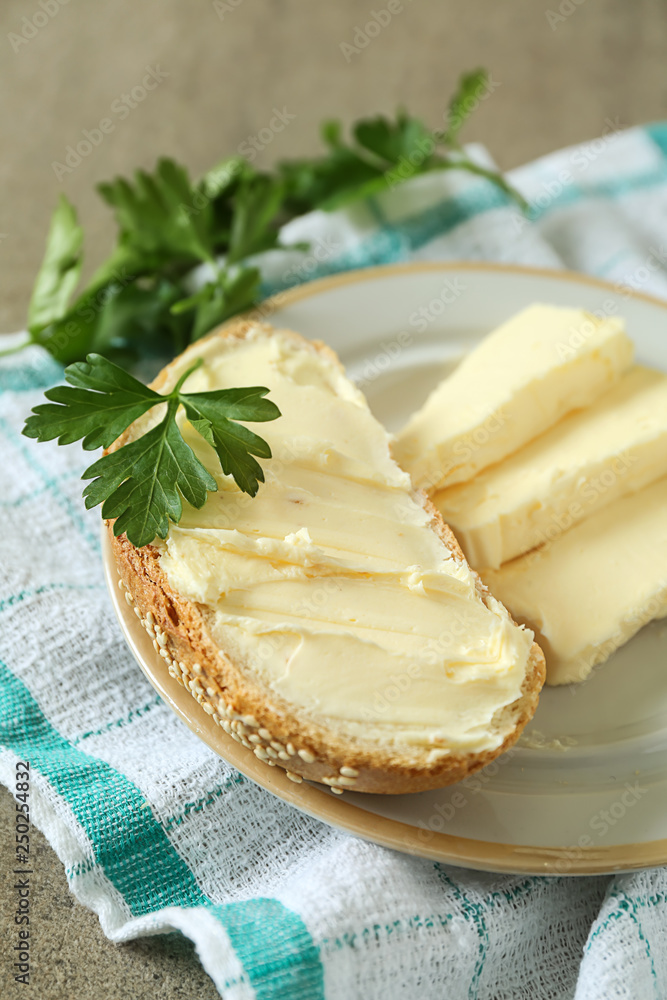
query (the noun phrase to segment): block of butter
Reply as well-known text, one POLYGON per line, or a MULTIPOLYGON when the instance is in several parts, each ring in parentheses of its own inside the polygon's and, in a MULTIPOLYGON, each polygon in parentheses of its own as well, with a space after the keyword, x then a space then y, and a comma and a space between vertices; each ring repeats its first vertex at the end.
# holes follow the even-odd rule
POLYGON ((600 318, 582 310, 534 304, 507 321, 484 339, 434 391, 399 434, 392 450, 399 464, 410 473, 416 486, 428 491, 470 479, 481 470, 511 454, 574 409, 587 405, 612 386, 633 361, 633 347, 620 318, 600 318))
POLYGON ((554 541, 495 570, 481 571, 482 578, 497 598, 506 605, 516 620, 531 626, 547 658, 547 684, 555 685, 581 681, 589 674, 594 665, 605 660, 650 620, 667 616, 667 476, 644 489, 616 500, 591 517, 577 524, 554 541))
POLYGON ((495 567, 557 537, 578 521, 597 513, 602 507, 621 496, 633 492, 667 474, 667 375, 638 365, 623 375, 618 383, 591 406, 572 413, 500 463, 490 466, 470 481, 436 492, 433 501, 452 528, 472 567, 495 567))

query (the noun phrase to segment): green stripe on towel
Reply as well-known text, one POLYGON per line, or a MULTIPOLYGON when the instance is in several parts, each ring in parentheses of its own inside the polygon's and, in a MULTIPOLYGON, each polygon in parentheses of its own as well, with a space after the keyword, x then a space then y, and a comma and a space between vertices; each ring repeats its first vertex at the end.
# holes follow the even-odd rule
POLYGON ((90 841, 95 859, 84 865, 100 866, 109 880, 124 897, 132 916, 141 916, 169 906, 194 907, 203 906, 213 913, 224 927, 259 1000, 324 1000, 323 973, 317 950, 301 918, 278 901, 264 898, 215 906, 200 889, 190 869, 177 852, 138 788, 110 765, 78 749, 61 736, 49 722, 24 684, 0 661, 0 744, 31 764, 68 804, 90 841))
POLYGON ((300 916, 287 908, 276 899, 259 898, 244 902, 212 907, 212 911, 223 925, 256 993, 257 1000, 324 1000, 323 970, 318 950, 300 916))
POLYGON ((123 896, 132 914, 139 916, 170 905, 194 906, 206 902, 206 898, 199 888, 191 871, 173 847, 138 788, 114 768, 74 747, 53 728, 26 687, 4 664, 0 662, 0 741, 22 759, 27 759, 49 782, 55 791, 66 800, 88 837, 96 860, 103 868, 108 879, 123 896))

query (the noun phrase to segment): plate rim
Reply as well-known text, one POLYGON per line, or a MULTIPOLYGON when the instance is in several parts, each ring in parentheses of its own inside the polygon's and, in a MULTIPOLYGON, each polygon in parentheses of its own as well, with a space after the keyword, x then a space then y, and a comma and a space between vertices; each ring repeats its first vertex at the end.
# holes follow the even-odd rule
MULTIPOLYGON (((169 675, 165 662, 150 646, 150 641, 127 603, 121 600, 120 579, 112 553, 106 522, 102 522, 102 555, 105 578, 116 617, 128 645, 148 681, 189 729, 220 757, 267 791, 313 818, 368 841, 409 855, 493 873, 557 876, 588 876, 640 870, 667 864, 667 839, 598 847, 518 845, 481 840, 428 830, 428 843, 418 837, 422 828, 372 812, 305 781, 295 785, 281 767, 270 768, 220 728, 179 681, 169 675)), ((591 285, 614 294, 639 299, 667 311, 667 302, 652 295, 573 271, 492 262, 443 260, 408 262, 363 268, 327 276, 274 294, 241 316, 250 320, 269 319, 276 310, 338 287, 374 280, 384 276, 441 271, 464 270, 512 274, 591 285)))
POLYGON ((367 266, 322 277, 276 292, 245 312, 225 321, 224 326, 242 319, 254 320, 268 318, 274 310, 339 286, 358 283, 384 275, 456 270, 468 270, 521 275, 556 280, 560 279, 593 286, 607 291, 616 296, 621 295, 643 301, 667 311, 667 301, 651 294, 634 289, 619 282, 613 283, 597 277, 568 269, 542 268, 525 265, 488 261, 464 260, 417 261, 367 266))

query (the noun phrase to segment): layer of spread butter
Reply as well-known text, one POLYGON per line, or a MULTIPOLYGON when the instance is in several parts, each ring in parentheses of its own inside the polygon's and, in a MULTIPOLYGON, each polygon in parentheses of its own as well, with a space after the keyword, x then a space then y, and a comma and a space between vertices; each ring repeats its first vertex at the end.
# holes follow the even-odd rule
MULTIPOLYGON (((269 442, 273 457, 262 462, 267 480, 251 500, 218 470, 218 487, 200 511, 186 506, 179 526, 171 526, 165 543, 158 540, 163 568, 173 588, 213 611, 213 632, 218 644, 259 676, 280 696, 317 718, 343 723, 348 732, 389 743, 429 747, 433 760, 454 750, 474 752, 495 747, 514 726, 508 719, 496 727, 493 719, 520 696, 533 634, 513 624, 504 608, 492 597, 486 607, 476 592, 474 576, 466 564, 455 560, 439 537, 428 528, 430 517, 413 497, 409 478, 391 458, 387 434, 370 413, 365 400, 335 363, 286 333, 268 334, 258 326, 242 342, 214 338, 193 347, 169 368, 166 392, 195 357, 202 355, 205 364, 186 381, 187 390, 202 391, 237 386, 266 386, 283 415, 273 422, 248 425, 269 442)), ((220 468, 214 453, 185 421, 184 435, 211 470, 220 468)))
POLYGON ((416 485, 430 491, 470 479, 481 470, 511 454, 574 409, 588 404, 613 385, 632 362, 633 346, 625 332, 622 319, 615 317, 600 318, 582 310, 535 304, 518 313, 487 336, 432 393, 399 434, 393 451, 398 463, 410 473, 416 485))
POLYGON ((562 684, 584 680, 594 665, 605 660, 650 620, 667 616, 667 476, 633 494, 616 500, 590 518, 580 522, 544 548, 531 552, 495 570, 482 571, 482 577, 518 620, 529 623, 546 655, 548 684, 562 684))
POLYGON ((433 497, 434 502, 454 531, 472 567, 495 567, 551 540, 578 521, 596 514, 602 507, 620 497, 637 490, 667 474, 667 375, 638 365, 623 375, 618 383, 589 407, 573 412, 549 430, 501 462, 486 469, 469 482, 444 489, 433 497))

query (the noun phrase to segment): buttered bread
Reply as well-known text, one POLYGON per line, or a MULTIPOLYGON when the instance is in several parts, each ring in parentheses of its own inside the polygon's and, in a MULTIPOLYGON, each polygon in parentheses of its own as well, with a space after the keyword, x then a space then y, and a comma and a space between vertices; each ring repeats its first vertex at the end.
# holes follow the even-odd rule
MULTIPOLYGON (((167 393, 196 358, 204 363, 188 377, 187 388, 194 392, 248 385, 266 385, 283 416, 260 429, 273 453, 263 464, 266 480, 252 500, 221 472, 216 454, 180 415, 182 434, 218 481, 201 510, 186 506, 179 525, 171 525, 166 538, 138 550, 123 537, 111 540, 122 579, 143 623, 154 635, 168 670, 188 687, 220 725, 269 766, 284 767, 295 782, 309 777, 337 791, 406 792, 449 784, 480 768, 513 743, 533 713, 544 677, 544 658, 529 629, 517 625, 471 570, 441 516, 393 459, 388 437, 329 349, 290 332, 239 321, 190 347, 160 374, 153 387, 167 393)), ((118 445, 145 431, 156 418, 149 414, 135 423, 118 445)))

